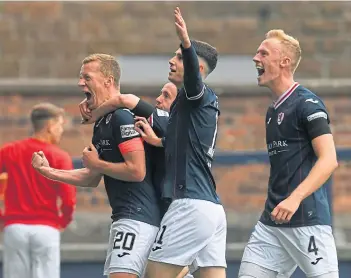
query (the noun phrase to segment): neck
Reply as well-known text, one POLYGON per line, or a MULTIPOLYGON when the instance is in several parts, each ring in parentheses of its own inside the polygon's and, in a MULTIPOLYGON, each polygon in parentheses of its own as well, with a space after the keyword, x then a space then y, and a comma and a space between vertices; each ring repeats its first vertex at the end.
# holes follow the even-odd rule
POLYGON ((120 92, 120 88, 118 87, 116 88, 112 89, 114 90, 109 91, 108 95, 104 98, 106 99, 103 99, 103 103, 104 102, 112 98, 117 95, 118 95, 122 94, 120 92))
POLYGON ((41 132, 37 132, 33 134, 32 138, 36 139, 37 140, 42 142, 51 144, 53 143, 51 139, 51 136, 49 134, 39 133, 41 132))
POLYGON ((269 88, 272 92, 274 97, 277 98, 278 98, 288 90, 292 85, 295 81, 294 82, 293 76, 289 76, 291 77, 284 77, 278 78, 272 81, 270 85, 268 86, 269 88))

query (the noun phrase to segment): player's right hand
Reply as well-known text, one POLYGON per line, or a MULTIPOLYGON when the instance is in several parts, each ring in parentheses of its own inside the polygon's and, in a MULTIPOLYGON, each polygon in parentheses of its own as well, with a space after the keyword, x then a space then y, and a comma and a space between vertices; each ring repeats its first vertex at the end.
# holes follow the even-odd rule
POLYGON ((140 117, 136 116, 135 119, 135 129, 141 136, 144 140, 146 142, 149 144, 154 145, 156 144, 157 139, 159 139, 155 133, 154 132, 148 121, 143 117, 140 117))
POLYGON ((188 48, 192 45, 191 44, 187 29, 185 22, 181 14, 179 7, 177 7, 174 12, 175 20, 175 25, 177 34, 184 48, 188 48))
POLYGON ((42 167, 50 167, 49 163, 45 156, 45 154, 41 151, 37 152, 34 152, 32 156, 32 167, 37 170, 38 170, 42 167))

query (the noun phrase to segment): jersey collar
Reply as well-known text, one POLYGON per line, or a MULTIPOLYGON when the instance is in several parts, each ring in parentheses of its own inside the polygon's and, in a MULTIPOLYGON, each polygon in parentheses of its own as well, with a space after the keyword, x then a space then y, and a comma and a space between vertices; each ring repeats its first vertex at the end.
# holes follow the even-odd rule
POLYGON ((278 98, 273 104, 274 109, 277 109, 285 100, 289 98, 289 97, 295 90, 299 85, 299 83, 298 82, 294 82, 291 87, 278 98))

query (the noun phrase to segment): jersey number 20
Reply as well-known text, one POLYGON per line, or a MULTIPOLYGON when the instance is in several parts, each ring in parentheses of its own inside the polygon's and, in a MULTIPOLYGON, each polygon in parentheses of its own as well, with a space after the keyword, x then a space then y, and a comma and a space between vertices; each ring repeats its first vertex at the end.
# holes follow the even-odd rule
POLYGON ((125 233, 121 231, 118 231, 115 236, 113 249, 120 249, 130 251, 133 249, 134 244, 136 236, 134 233, 129 232, 125 233))

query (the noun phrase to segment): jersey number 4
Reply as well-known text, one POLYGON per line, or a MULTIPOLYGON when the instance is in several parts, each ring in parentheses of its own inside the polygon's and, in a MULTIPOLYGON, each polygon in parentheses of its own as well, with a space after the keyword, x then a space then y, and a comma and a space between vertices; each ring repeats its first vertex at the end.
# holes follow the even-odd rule
POLYGON ((314 236, 310 236, 310 238, 308 246, 308 251, 309 253, 314 252, 317 257, 318 254, 318 250, 319 250, 316 245, 315 241, 315 237, 314 236))

